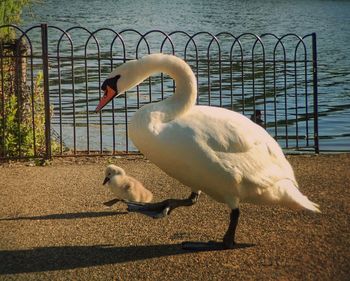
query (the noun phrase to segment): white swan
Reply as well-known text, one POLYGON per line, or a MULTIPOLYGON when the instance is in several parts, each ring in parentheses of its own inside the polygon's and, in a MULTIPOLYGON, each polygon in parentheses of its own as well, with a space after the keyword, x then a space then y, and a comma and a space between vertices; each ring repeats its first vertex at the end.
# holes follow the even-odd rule
POLYGON ((170 55, 158 54, 151 54, 140 59, 127 62, 115 69, 103 83, 102 88, 106 93, 95 110, 100 111, 112 98, 121 94, 140 83, 152 74, 162 72, 171 76, 176 81, 176 92, 170 97, 157 103, 148 104, 139 109, 132 118, 129 129, 130 137, 138 149, 149 159, 165 172, 191 188, 193 194, 186 200, 169 200, 146 207, 131 206, 129 209, 138 211, 151 210, 161 211, 165 215, 178 206, 190 205, 196 202, 201 190, 217 201, 227 204, 231 209, 230 225, 223 239, 225 248, 231 248, 235 245, 234 237, 239 215, 239 202, 247 202, 257 204, 280 205, 296 209, 307 209, 319 213, 318 205, 310 201, 300 193, 293 171, 277 142, 262 128, 241 114, 221 108, 205 106, 196 106, 196 79, 189 65, 179 58, 170 55))
POLYGON ((104 203, 106 206, 110 206, 116 203, 120 200, 124 200, 134 202, 151 202, 153 197, 152 192, 145 188, 141 182, 136 179, 132 177, 127 175, 124 169, 112 164, 108 165, 105 171, 105 178, 103 184, 118 198, 104 203))

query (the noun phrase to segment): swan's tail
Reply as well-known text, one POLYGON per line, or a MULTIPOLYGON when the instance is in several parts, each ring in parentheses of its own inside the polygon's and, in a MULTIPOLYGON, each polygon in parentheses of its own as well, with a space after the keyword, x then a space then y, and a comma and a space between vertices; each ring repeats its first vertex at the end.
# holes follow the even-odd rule
POLYGON ((294 182, 286 179, 278 182, 278 185, 283 195, 285 205, 294 209, 306 209, 311 211, 314 212, 320 213, 319 205, 311 201, 305 196, 301 193, 294 182))

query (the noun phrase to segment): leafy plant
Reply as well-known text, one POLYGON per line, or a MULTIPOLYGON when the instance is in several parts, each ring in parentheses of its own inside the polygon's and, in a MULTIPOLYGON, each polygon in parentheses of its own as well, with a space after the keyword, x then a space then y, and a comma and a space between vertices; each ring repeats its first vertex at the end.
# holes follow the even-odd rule
MULTIPOLYGON (((31 2, 33 1, 30 0, 1 0, 0 5, 0 26, 2 25, 13 24, 18 24, 20 21, 20 19, 23 7, 27 5, 31 2)), ((14 32, 9 28, 4 28, 0 29, 0 39, 14 39, 14 32)))
POLYGON ((30 87, 24 87, 25 94, 16 94, 14 90, 13 75, 8 69, 4 74, 2 78, 5 88, 4 93, 0 92, 0 103, 2 111, 0 115, 0 156, 7 158, 9 157, 34 156, 42 155, 45 151, 45 114, 43 92, 42 84, 43 76, 41 72, 38 73, 35 81, 33 91, 30 91, 30 87))
MULTIPOLYGON (((25 77, 25 64, 26 66, 25 58, 16 58, 15 50, 20 42, 16 41, 16 34, 13 28, 3 28, 0 28, 0 135, 0 158, 25 157, 40 156, 44 154, 46 148, 45 139, 45 115, 43 85, 43 76, 42 72, 37 73, 35 79, 33 87, 27 85, 25 77)), ((13 24, 19 24, 21 12, 24 6, 34 1, 32 0, 1 0, 0 5, 0 25, 13 24)))

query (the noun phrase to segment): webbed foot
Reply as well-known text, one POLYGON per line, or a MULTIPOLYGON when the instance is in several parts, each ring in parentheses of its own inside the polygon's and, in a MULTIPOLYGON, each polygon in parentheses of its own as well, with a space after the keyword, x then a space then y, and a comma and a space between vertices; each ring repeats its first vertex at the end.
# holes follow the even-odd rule
POLYGON ((149 216, 153 218, 162 218, 170 214, 170 212, 176 208, 184 206, 191 206, 198 201, 199 193, 192 192, 188 199, 169 199, 156 203, 143 203, 129 202, 125 202, 128 206, 127 210, 130 212, 137 212, 149 216))
POLYGON ((110 207, 119 202, 119 201, 123 201, 118 199, 114 198, 116 199, 113 199, 109 201, 103 203, 104 205, 110 207))
POLYGON ((124 202, 128 205, 127 210, 130 212, 137 212, 153 218, 162 218, 169 214, 170 208, 170 207, 165 204, 159 204, 164 202, 157 203, 151 204, 153 203, 144 203, 128 202, 124 202))

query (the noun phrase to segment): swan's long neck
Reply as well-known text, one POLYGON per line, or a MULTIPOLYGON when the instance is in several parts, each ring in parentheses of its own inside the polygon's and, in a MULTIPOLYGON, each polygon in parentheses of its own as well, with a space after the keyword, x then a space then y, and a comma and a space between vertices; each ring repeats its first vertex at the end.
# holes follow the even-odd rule
POLYGON ((190 66, 181 59, 171 55, 153 54, 145 57, 138 61, 140 64, 136 72, 137 72, 141 81, 145 79, 153 74, 162 72, 168 75, 175 80, 176 87, 174 95, 161 102, 154 104, 152 108, 164 113, 162 122, 171 120, 187 112, 192 107, 195 105, 197 94, 196 78, 190 66))

